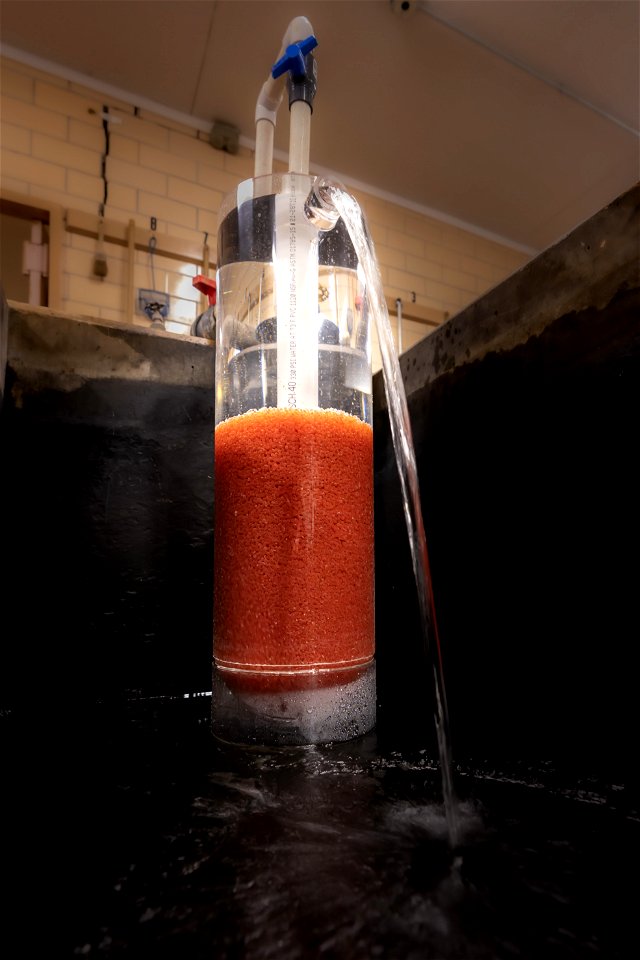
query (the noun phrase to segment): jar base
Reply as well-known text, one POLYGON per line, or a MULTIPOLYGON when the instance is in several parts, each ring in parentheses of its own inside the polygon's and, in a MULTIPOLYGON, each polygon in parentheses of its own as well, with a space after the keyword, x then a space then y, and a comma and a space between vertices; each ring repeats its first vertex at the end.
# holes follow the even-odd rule
POLYGON ((232 671, 213 663, 211 729, 214 736, 225 743, 258 746, 295 746, 352 740, 369 732, 376 726, 376 666, 374 660, 347 671, 343 667, 322 671, 321 682, 315 684, 313 675, 304 677, 304 686, 291 683, 296 674, 282 674, 280 690, 271 678, 268 689, 260 689, 259 673, 248 671, 232 671))

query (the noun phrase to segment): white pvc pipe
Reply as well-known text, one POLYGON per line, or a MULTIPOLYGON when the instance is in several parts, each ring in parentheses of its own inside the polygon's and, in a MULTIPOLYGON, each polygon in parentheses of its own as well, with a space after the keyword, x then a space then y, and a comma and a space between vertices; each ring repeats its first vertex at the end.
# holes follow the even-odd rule
MULTIPOLYGON (((273 143, 277 112, 283 97, 285 74, 275 79, 269 74, 259 93, 255 111, 256 131, 256 148, 254 164, 254 176, 260 176, 272 173, 273 155, 273 143)), ((284 34, 281 47, 276 60, 282 56, 289 45, 305 39, 314 33, 312 26, 308 18, 300 16, 293 19, 284 34)))
POLYGON ((295 101, 290 107, 290 134, 289 157, 289 171, 305 175, 309 173, 311 114, 311 106, 304 101, 295 101))
POLYGON ((318 282, 317 228, 305 215, 305 205, 308 192, 307 178, 299 185, 300 178, 290 172, 284 179, 286 188, 275 196, 274 219, 274 260, 277 326, 277 406, 281 408, 317 409, 318 405, 318 282))
POLYGON ((42 242, 43 238, 42 221, 32 221, 29 241, 24 241, 22 247, 22 273, 29 276, 28 285, 29 289, 28 302, 33 305, 41 305, 41 278, 47 275, 47 266, 48 246, 42 242))
POLYGON ((265 118, 256 121, 256 135, 254 169, 254 177, 260 177, 266 175, 270 175, 272 171, 275 125, 269 120, 265 118))
MULTIPOLYGON (((277 405, 281 408, 315 409, 318 405, 317 290, 318 286, 317 231, 307 218, 304 209, 307 191, 298 187, 296 174, 309 174, 310 124, 311 106, 299 100, 290 105, 290 132, 289 181, 285 189, 275 195, 274 226, 274 259, 277 324, 277 405)), ((256 107, 256 148, 254 164, 254 177, 271 175, 276 115, 284 94, 286 72, 274 80, 271 75, 261 88, 256 107)), ((312 24, 306 17, 297 17, 290 23, 284 36, 278 59, 283 56, 288 46, 301 41, 313 34, 312 24)))
POLYGON ((402 340, 402 300, 399 298, 396 299, 397 315, 397 351, 399 356, 402 352, 403 347, 402 340))

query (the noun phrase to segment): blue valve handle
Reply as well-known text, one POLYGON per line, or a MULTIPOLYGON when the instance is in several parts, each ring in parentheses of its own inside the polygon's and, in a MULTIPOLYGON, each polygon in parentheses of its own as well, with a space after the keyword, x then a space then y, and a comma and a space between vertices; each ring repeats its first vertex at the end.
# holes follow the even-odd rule
POLYGON ((284 54, 274 65, 271 72, 273 79, 275 79, 286 72, 290 72, 293 80, 306 78, 305 56, 319 44, 314 36, 311 35, 305 39, 289 45, 286 49, 284 54))

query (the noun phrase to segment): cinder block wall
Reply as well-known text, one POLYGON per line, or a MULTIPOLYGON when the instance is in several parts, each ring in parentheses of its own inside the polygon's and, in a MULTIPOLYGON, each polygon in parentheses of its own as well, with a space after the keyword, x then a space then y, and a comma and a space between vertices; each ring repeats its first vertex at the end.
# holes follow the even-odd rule
MULTIPOLYGON (((102 198, 101 157, 106 145, 101 114, 106 104, 112 117, 106 173, 109 188, 105 217, 126 222, 133 218, 138 226, 148 229, 151 217, 157 218, 157 231, 203 244, 206 232, 214 263, 218 211, 224 195, 253 173, 253 156, 246 147, 234 156, 211 147, 206 134, 5 57, 1 64, 1 126, 0 189, 97 215, 102 198)), ((372 195, 354 190, 370 224, 387 296, 431 308, 452 316, 530 259, 526 253, 372 195)), ((126 248, 108 245, 108 276, 102 281, 91 274, 96 241, 68 233, 64 234, 62 303, 63 311, 119 321, 125 318, 126 248)), ((171 317, 187 331, 199 308, 199 296, 192 288, 195 266, 155 257, 153 277, 148 253, 137 251, 135 287, 153 286, 173 295, 171 317)), ((406 350, 433 328, 405 319, 403 326, 403 345, 406 350)), ((373 369, 380 367, 376 345, 373 369)))

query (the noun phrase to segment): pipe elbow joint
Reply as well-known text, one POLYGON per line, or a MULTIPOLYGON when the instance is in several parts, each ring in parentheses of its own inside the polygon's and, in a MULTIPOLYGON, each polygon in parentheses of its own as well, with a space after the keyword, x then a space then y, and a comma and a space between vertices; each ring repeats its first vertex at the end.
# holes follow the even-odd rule
POLYGON ((313 34, 313 28, 307 17, 300 16, 293 19, 289 24, 282 39, 282 49, 285 50, 290 45, 298 42, 313 34))
POLYGON ((283 97, 284 87, 283 83, 275 84, 273 80, 269 79, 263 84, 257 101, 255 115, 255 121, 262 120, 268 120, 275 125, 277 113, 283 97))

